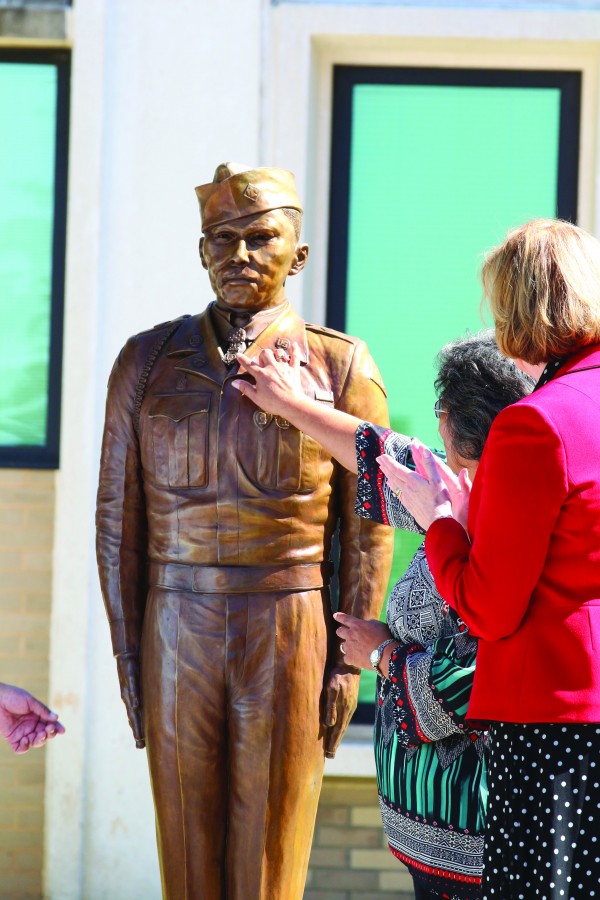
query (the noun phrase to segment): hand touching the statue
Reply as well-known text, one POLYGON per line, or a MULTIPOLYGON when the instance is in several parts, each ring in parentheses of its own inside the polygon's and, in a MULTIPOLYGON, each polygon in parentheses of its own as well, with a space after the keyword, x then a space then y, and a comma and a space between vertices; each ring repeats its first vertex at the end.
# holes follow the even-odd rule
POLYGON ((65 728, 58 720, 58 716, 42 703, 26 691, 12 685, 0 683, 0 735, 5 738, 15 753, 26 753, 29 749, 44 746, 47 741, 64 732, 65 728))
POLYGON ((237 356, 241 372, 251 375, 254 379, 254 384, 248 381, 239 379, 232 382, 233 386, 250 399, 261 409, 269 413, 289 418, 295 408, 306 401, 300 378, 300 348, 294 342, 288 358, 284 351, 262 350, 256 360, 240 352, 237 356))
POLYGON ((238 379, 232 382, 233 386, 267 413, 281 416, 298 429, 317 441, 345 468, 356 474, 357 468, 355 442, 356 429, 361 420, 343 410, 317 401, 313 387, 311 396, 304 392, 300 371, 302 353, 298 344, 293 343, 289 359, 283 350, 263 350, 256 360, 244 354, 237 354, 241 372, 246 373, 254 378, 254 382, 238 379))
POLYGON ((139 667, 139 660, 137 654, 128 653, 117 656, 117 667, 122 699, 125 705, 129 722, 136 744, 136 748, 141 749, 145 748, 145 743, 142 714, 141 691, 139 667))

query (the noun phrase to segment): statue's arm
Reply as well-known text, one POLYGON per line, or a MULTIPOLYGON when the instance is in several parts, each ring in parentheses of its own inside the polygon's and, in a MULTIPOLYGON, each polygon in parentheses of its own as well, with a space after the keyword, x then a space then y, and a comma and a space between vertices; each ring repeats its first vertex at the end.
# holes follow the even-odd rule
POLYGON ((139 445, 133 424, 133 405, 139 371, 137 345, 134 338, 122 350, 109 379, 96 511, 96 546, 101 588, 110 627, 113 650, 116 659, 122 698, 126 706, 129 722, 138 747, 144 747, 144 740, 139 665, 141 634, 147 588, 147 524, 139 445))
MULTIPOLYGON (((339 610, 364 619, 377 618, 382 608, 390 570, 393 550, 393 529, 355 515, 357 479, 355 474, 338 465, 336 476, 337 508, 340 524, 339 610)), ((358 695, 359 670, 346 665, 340 650, 340 643, 332 628, 329 669, 325 687, 324 704, 324 724, 328 726, 326 737, 326 755, 333 756, 356 707, 358 695)), ((359 342, 356 346, 337 408, 361 420, 368 420, 386 426, 389 422, 386 398, 380 377, 364 343, 359 342)))

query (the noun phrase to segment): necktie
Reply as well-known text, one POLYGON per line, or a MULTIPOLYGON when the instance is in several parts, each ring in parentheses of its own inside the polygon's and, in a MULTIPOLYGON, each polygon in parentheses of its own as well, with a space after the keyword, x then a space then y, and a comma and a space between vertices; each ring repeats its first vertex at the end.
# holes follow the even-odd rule
POLYGON ((230 316, 230 321, 233 327, 227 336, 228 345, 225 352, 221 352, 221 357, 223 361, 227 366, 231 366, 236 360, 237 353, 246 351, 247 345, 247 333, 243 326, 248 324, 251 317, 249 313, 245 312, 232 312, 230 316))
POLYGON ((228 345, 225 352, 221 351, 221 357, 223 361, 227 366, 231 366, 236 360, 237 353, 245 351, 247 346, 246 341, 246 332, 244 328, 239 327, 232 330, 227 337, 228 345))

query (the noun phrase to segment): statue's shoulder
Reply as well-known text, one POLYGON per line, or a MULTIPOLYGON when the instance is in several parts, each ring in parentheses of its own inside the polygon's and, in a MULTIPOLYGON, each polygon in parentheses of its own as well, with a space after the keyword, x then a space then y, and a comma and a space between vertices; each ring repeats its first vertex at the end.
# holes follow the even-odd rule
POLYGON ((156 358, 164 346, 191 317, 186 314, 171 320, 159 323, 151 328, 141 331, 129 337, 120 352, 115 363, 115 369, 123 367, 137 369, 144 366, 149 357, 156 358))
POLYGON ((335 366, 341 366, 346 373, 351 369, 367 377, 377 385, 386 396, 386 391, 382 378, 365 342, 360 338, 323 326, 306 323, 305 327, 309 338, 309 344, 323 359, 327 359, 335 366), (314 344, 310 337, 311 333, 314 337, 314 344))
POLYGON ((150 338, 155 335, 158 336, 160 333, 171 330, 177 330, 183 322, 191 318, 191 314, 184 314, 174 319, 168 320, 157 324, 132 336, 129 340, 134 341, 138 341, 143 340, 149 336, 150 338))
POLYGON ((135 354, 146 352, 152 349, 159 343, 165 343, 180 329, 182 325, 190 320, 191 316, 189 314, 185 314, 176 318, 159 323, 130 337, 126 343, 125 347, 135 352, 135 354))
POLYGON ((109 379, 109 390, 117 389, 119 385, 126 385, 135 402, 136 416, 139 416, 139 411, 150 374, 166 346, 177 333, 192 317, 186 314, 174 319, 163 322, 131 336, 122 348, 115 361, 109 379))
POLYGON ((328 327, 306 322, 305 327, 306 331, 322 337, 322 338, 336 342, 342 341, 346 344, 355 345, 359 343, 360 339, 328 327))

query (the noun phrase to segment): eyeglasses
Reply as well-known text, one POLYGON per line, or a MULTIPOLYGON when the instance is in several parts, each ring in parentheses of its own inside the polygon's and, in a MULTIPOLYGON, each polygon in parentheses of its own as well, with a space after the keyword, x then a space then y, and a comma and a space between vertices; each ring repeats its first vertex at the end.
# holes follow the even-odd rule
POLYGON ((442 399, 438 398, 434 405, 434 413, 437 419, 441 419, 441 414, 446 411, 442 408, 442 399))

